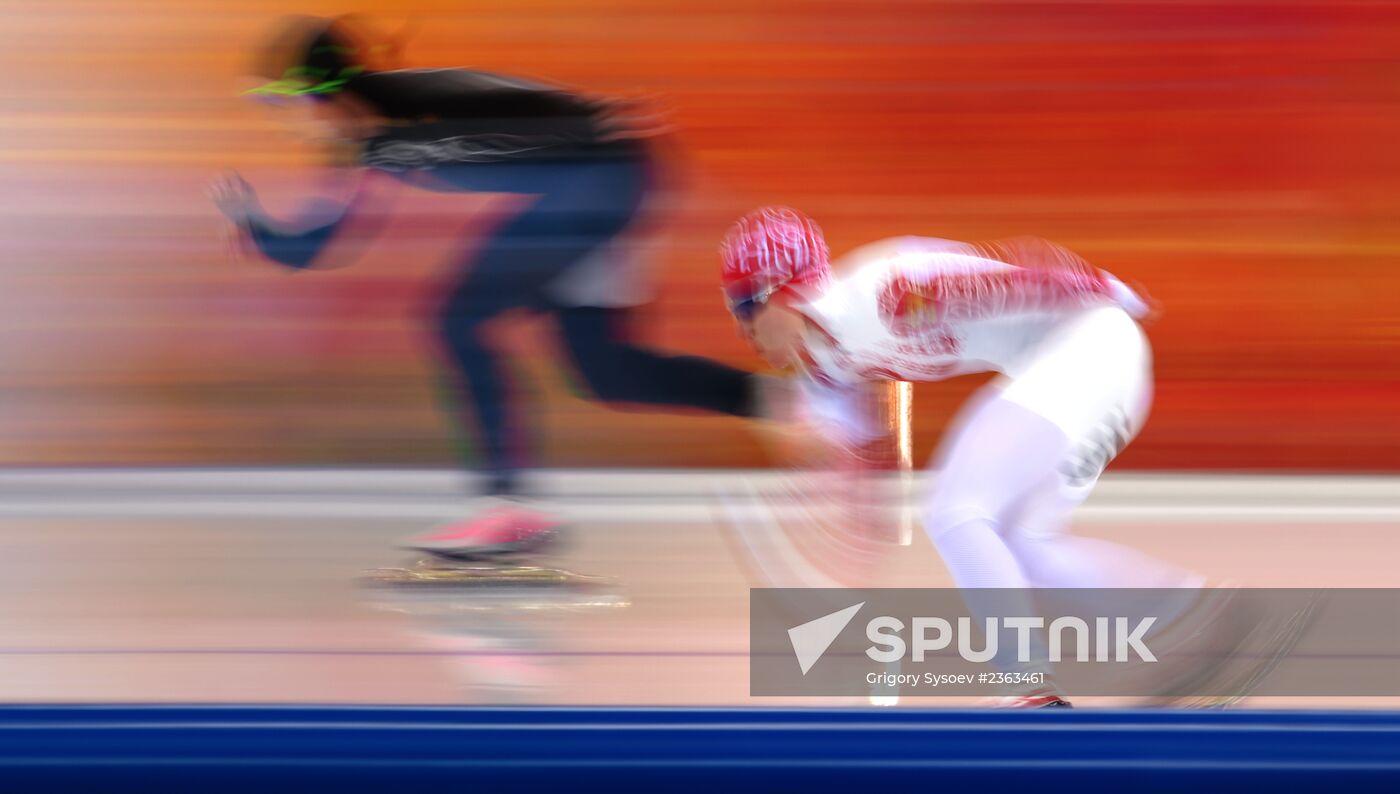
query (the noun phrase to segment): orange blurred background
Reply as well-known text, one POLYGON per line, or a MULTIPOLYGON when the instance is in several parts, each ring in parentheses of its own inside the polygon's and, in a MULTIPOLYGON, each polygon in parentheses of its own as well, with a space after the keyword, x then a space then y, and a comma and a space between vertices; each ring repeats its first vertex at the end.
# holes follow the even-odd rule
MULTIPOLYGON (((438 410, 424 315, 449 237, 495 222, 517 200, 503 196, 431 197, 419 219, 402 221, 351 269, 292 274, 266 263, 229 261, 220 242, 221 221, 202 189, 221 167, 242 169, 274 211, 294 208, 322 157, 237 93, 252 47, 279 14, 367 11, 394 27, 414 19, 408 66, 466 66, 551 80, 594 92, 664 95, 680 128, 690 186, 668 227, 659 302, 647 311, 657 345, 757 367, 732 332, 715 284, 715 244, 732 218, 759 202, 802 206, 824 224, 836 253, 875 238, 909 233, 969 240, 1031 233, 1060 242, 1151 293, 1165 311, 1152 329, 1159 383, 1153 418, 1119 466, 1188 469, 1400 470, 1400 150, 1400 6, 1380 3, 923 2, 916 0, 707 0, 519 0, 329 3, 13 0, 5 5, 0 63, 0 232, 5 280, 0 303, 0 464, 445 463, 454 459, 449 424, 438 410)), ((755 465, 765 458, 749 430, 735 419, 613 411, 579 400, 552 361, 548 324, 528 320, 501 329, 540 389, 549 465, 755 465)), ((950 413, 980 378, 916 388, 916 454, 926 456, 950 413)))

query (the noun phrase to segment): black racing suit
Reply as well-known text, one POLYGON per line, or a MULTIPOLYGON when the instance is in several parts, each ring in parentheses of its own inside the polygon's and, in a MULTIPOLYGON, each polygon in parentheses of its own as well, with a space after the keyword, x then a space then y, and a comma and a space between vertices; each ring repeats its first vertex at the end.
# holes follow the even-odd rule
MULTIPOLYGON (((650 145, 640 140, 614 138, 605 127, 607 105, 549 87, 478 72, 452 69, 369 73, 353 78, 345 88, 377 109, 392 122, 362 149, 361 163, 417 187, 442 192, 480 191, 537 195, 531 206, 494 231, 484 244, 464 240, 451 282, 437 312, 436 329, 453 369, 452 410, 478 430, 491 492, 511 492, 529 447, 529 417, 509 372, 483 333, 483 323, 505 311, 521 307, 554 314, 566 349, 596 399, 701 409, 733 415, 753 415, 753 380, 749 374, 703 358, 665 355, 634 344, 629 338, 631 311, 560 294, 559 280, 588 257, 607 253, 609 244, 633 223, 657 176, 650 145)), ((328 241, 355 218, 348 210, 333 221, 299 233, 278 232, 267 222, 252 223, 251 235, 265 256, 297 269, 311 266, 328 241)), ((611 262, 592 263, 590 272, 606 280, 611 262)))

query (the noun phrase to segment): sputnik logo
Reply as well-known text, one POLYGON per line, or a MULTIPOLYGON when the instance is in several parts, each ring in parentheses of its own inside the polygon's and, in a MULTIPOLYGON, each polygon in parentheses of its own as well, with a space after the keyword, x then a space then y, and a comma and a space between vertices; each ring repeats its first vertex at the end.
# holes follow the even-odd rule
POLYGON ((788 634, 800 667, 801 673, 805 676, 865 604, 866 602, 859 603, 789 629, 788 634))

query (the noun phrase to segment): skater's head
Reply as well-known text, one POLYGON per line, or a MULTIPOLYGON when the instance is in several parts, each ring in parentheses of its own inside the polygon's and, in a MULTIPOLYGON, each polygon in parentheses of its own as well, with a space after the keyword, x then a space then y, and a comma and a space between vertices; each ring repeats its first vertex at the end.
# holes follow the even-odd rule
POLYGON ((257 84, 243 94, 274 108, 288 110, 307 119, 318 137, 358 139, 373 133, 379 114, 357 89, 357 78, 396 64, 401 41, 383 33, 367 20, 356 14, 332 18, 299 16, 282 19, 267 37, 254 58, 252 73, 257 84))
POLYGON ((788 207, 769 206, 757 209, 740 218, 724 238, 720 248, 722 259, 722 283, 728 306, 738 324, 740 332, 771 365, 780 366, 791 364, 799 352, 805 324, 800 315, 787 308, 787 302, 806 293, 807 297, 822 290, 830 279, 830 253, 820 227, 805 214, 788 207))

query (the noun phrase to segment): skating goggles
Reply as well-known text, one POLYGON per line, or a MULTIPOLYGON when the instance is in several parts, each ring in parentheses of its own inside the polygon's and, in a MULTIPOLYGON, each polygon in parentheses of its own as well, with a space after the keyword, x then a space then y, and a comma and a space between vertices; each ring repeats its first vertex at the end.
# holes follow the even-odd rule
POLYGON ((727 305, 732 315, 743 322, 751 321, 761 307, 765 305, 785 284, 776 284, 755 293, 747 289, 739 290, 725 290, 727 305))

